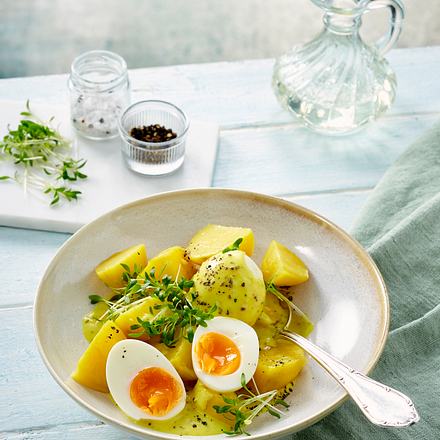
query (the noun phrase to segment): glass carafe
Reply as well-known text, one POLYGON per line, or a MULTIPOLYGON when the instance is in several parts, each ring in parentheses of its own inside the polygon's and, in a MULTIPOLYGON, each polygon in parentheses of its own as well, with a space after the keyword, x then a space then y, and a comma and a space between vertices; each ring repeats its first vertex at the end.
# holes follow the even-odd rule
POLYGON ((396 76, 383 56, 398 39, 404 14, 403 4, 398 0, 311 0, 324 10, 324 30, 310 42, 292 49, 277 60, 274 67, 273 86, 276 95, 283 106, 296 115, 308 126, 317 131, 329 134, 343 134, 352 132, 384 113, 391 105, 395 97, 396 87, 396 76), (390 28, 388 34, 372 46, 368 44, 359 36, 362 14, 380 8, 390 8, 390 28))

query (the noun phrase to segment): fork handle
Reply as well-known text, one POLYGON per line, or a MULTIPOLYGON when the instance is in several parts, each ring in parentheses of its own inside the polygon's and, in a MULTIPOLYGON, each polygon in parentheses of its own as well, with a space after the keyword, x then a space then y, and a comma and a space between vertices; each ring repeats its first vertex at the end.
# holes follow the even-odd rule
POLYGON ((317 346, 305 338, 287 330, 285 330, 280 334, 300 346, 326 370, 347 392, 367 418, 373 423, 380 426, 389 427, 402 427, 409 426, 419 421, 419 416, 411 399, 402 393, 370 378, 358 371, 348 366, 333 356, 317 346))

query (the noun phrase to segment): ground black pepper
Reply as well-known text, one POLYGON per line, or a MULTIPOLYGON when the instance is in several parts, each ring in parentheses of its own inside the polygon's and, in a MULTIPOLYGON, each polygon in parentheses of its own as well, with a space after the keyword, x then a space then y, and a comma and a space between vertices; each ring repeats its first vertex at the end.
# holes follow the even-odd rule
POLYGON ((176 138, 177 134, 173 130, 160 125, 161 124, 155 124, 147 126, 136 127, 131 128, 130 132, 130 136, 140 141, 147 142, 151 142, 155 143, 168 141, 176 138))

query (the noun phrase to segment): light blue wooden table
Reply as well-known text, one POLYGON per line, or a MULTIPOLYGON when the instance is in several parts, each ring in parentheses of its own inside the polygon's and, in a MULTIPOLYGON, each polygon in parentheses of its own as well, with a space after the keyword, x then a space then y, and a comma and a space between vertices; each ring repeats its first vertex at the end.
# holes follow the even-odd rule
MULTIPOLYGON (((134 99, 160 97, 180 104, 191 117, 212 121, 221 124, 220 144, 212 186, 247 189, 285 197, 319 212, 344 228, 349 229, 359 209, 372 189, 389 166, 404 149, 440 117, 440 47, 396 50, 388 55, 399 81, 398 96, 393 108, 385 117, 358 134, 342 138, 331 138, 314 134, 303 128, 278 106, 270 87, 272 60, 265 60, 197 65, 135 70, 131 72, 134 99)), ((127 437, 113 428, 103 425, 64 394, 46 370, 37 352, 32 329, 32 305, 38 281, 46 265, 69 235, 0 227, 0 439, 121 439, 127 437)), ((34 102, 58 103, 67 98, 66 75, 0 80, 0 98, 25 100, 29 98, 34 102)))

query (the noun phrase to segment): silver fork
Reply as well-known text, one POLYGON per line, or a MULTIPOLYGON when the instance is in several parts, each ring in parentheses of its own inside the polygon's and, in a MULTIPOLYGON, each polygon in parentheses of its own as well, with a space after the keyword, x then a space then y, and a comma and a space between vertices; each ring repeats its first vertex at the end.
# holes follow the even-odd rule
POLYGON ((372 379, 345 364, 304 337, 292 330, 293 324, 293 317, 302 314, 297 307, 282 294, 275 289, 270 292, 274 294, 289 307, 289 318, 283 330, 281 335, 300 346, 342 386, 367 418, 376 425, 387 427, 404 427, 412 425, 421 419, 411 399, 402 393, 386 385, 372 379))

